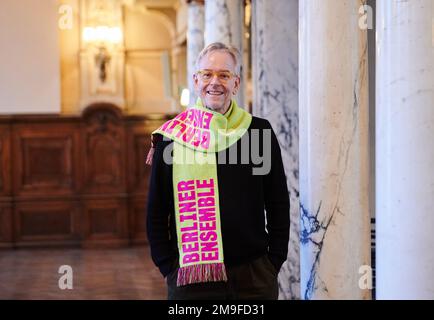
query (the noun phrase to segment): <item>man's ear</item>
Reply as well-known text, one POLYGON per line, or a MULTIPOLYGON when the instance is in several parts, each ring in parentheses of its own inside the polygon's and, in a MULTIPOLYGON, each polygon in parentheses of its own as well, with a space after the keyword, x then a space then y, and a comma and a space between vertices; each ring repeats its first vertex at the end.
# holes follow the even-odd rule
POLYGON ((236 76, 235 80, 234 89, 233 91, 238 92, 238 91, 240 87, 240 82, 241 80, 239 76, 236 76))
POLYGON ((198 86, 198 81, 199 81, 198 77, 196 73, 193 74, 193 79, 194 89, 196 92, 197 94, 198 86))

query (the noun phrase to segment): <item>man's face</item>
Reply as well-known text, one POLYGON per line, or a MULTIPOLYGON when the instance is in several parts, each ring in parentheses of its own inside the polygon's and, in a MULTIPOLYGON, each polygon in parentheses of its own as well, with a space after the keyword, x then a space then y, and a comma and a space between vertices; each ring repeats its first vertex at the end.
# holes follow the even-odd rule
POLYGON ((235 67, 235 63, 231 55, 224 51, 212 51, 204 56, 199 63, 199 71, 194 76, 195 91, 201 99, 203 103, 203 105, 217 112, 224 114, 229 108, 231 99, 236 93, 239 87, 240 79, 236 74, 235 67))

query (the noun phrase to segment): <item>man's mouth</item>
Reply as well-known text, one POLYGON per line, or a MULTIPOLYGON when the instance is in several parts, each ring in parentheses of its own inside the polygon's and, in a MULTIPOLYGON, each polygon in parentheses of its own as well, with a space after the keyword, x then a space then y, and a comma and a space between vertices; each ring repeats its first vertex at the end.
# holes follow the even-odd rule
POLYGON ((206 92, 208 95, 217 96, 223 95, 224 93, 223 91, 215 90, 207 90, 206 92))

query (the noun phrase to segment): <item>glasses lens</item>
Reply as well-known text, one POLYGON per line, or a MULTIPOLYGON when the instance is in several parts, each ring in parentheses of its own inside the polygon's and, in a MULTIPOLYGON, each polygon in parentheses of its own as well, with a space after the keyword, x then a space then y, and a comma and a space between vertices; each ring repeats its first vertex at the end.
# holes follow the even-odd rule
POLYGON ((203 80, 207 81, 211 79, 213 75, 214 74, 210 71, 203 71, 199 73, 201 76, 203 80))
POLYGON ((232 77, 233 76, 231 72, 227 71, 214 71, 202 70, 198 72, 199 75, 203 81, 209 81, 213 78, 214 74, 218 76, 217 77, 221 82, 225 82, 229 81, 232 77))
POLYGON ((232 75, 230 72, 222 71, 223 72, 218 72, 217 75, 219 79, 219 80, 223 81, 227 81, 231 79, 232 75))

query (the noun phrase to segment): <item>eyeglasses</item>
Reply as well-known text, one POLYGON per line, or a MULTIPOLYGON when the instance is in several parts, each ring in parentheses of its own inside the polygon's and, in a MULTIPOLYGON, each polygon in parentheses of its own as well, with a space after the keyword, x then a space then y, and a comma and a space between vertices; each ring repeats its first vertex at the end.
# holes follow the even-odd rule
POLYGON ((232 72, 225 70, 220 71, 206 70, 201 70, 197 72, 197 74, 203 82, 210 82, 212 78, 216 75, 219 81, 225 83, 231 80, 232 78, 237 76, 238 75, 232 73, 232 72))

